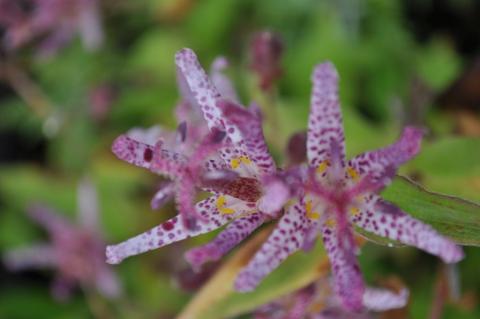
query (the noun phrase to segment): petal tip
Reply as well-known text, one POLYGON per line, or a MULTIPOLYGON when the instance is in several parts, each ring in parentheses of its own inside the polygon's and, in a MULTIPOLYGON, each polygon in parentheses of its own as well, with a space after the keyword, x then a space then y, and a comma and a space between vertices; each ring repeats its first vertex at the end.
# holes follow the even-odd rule
POLYGON ((106 261, 108 264, 112 264, 112 265, 121 263, 121 262, 123 259, 118 255, 116 251, 116 247, 114 245, 110 245, 106 247, 106 261))

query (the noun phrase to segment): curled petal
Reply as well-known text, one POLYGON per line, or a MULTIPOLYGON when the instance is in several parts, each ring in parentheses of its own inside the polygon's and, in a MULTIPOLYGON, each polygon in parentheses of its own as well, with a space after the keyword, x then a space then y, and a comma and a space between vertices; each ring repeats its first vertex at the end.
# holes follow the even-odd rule
POLYGON ((412 127, 406 127, 403 131, 402 135, 398 141, 390 146, 374 151, 364 153, 352 159, 348 164, 352 168, 354 169, 355 173, 364 176, 369 174, 375 177, 384 175, 386 170, 391 169, 395 170, 402 164, 414 157, 420 150, 421 142, 423 133, 420 129, 412 127))
POLYGON ((244 292, 252 291, 259 284, 261 280, 281 264, 288 256, 292 254, 300 248, 304 240, 305 229, 311 223, 305 216, 304 201, 299 201, 288 209, 279 221, 277 226, 267 240, 257 252, 247 265, 239 274, 235 282, 235 288, 237 291, 244 292))
POLYGON ((208 261, 215 261, 219 259, 247 237, 256 229, 266 221, 266 215, 259 213, 253 213, 235 220, 228 225, 213 241, 203 246, 191 249, 186 253, 185 257, 189 263, 193 266, 194 269, 199 269, 201 265, 208 261))
POLYGON ((140 254, 184 239, 190 237, 202 234, 218 228, 227 223, 233 216, 222 214, 217 210, 216 203, 218 197, 214 196, 202 201, 195 206, 199 214, 208 219, 208 223, 199 224, 197 228, 191 231, 186 231, 181 223, 178 216, 173 218, 146 232, 119 244, 108 246, 106 250, 107 262, 111 264, 117 264, 126 258, 131 256, 140 254))
POLYGON ((385 311, 404 307, 407 303, 409 295, 408 289, 403 289, 397 293, 385 289, 371 288, 366 288, 363 297, 363 301, 364 307, 370 310, 375 311, 385 311))
POLYGON ((151 205, 152 209, 156 210, 163 206, 168 201, 173 198, 175 189, 175 183, 171 182, 166 182, 161 185, 159 189, 155 194, 151 201, 151 205))
POLYGON ((397 240, 407 245, 414 246, 436 256, 440 257, 444 262, 449 263, 457 262, 462 259, 464 255, 462 249, 453 242, 437 233, 432 227, 417 220, 405 213, 395 206, 382 200, 378 197, 374 196, 364 207, 358 214, 352 217, 352 221, 359 226, 372 233, 392 239, 397 240))
POLYGON ((323 162, 330 159, 331 143, 338 145, 339 157, 343 164, 345 156, 344 134, 343 130, 342 117, 339 104, 338 93, 338 74, 334 67, 329 61, 316 67, 312 76, 313 90, 311 98, 311 102, 307 136, 307 155, 310 165, 315 167, 319 165, 323 162))
POLYGON ((345 308, 351 311, 358 311, 362 309, 362 298, 365 289, 363 281, 355 254, 356 247, 354 245, 353 236, 349 228, 344 228, 340 237, 337 227, 329 226, 329 219, 322 226, 322 232, 324 245, 330 260, 334 277, 334 285, 335 291, 345 308))

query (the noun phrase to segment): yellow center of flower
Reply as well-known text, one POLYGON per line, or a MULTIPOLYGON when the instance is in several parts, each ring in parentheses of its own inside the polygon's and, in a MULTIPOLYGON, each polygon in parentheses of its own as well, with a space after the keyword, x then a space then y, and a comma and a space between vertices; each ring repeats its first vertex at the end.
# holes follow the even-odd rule
POLYGON ((306 216, 311 219, 315 220, 320 218, 320 214, 318 212, 314 212, 312 208, 312 200, 307 200, 305 204, 306 216))
POLYGON ((225 196, 219 196, 217 200, 216 201, 216 206, 218 211, 223 214, 231 214, 235 213, 235 210, 231 208, 225 207, 227 203, 226 198, 225 196))
POLYGON ((327 160, 326 160, 322 162, 317 166, 316 171, 319 174, 323 174, 326 170, 330 164, 331 163, 327 160))
POLYGON ((230 167, 231 165, 232 169, 237 169, 241 164, 248 165, 252 164, 252 161, 246 156, 239 156, 241 157, 232 158, 230 162, 230 167))
POLYGON ((358 181, 359 177, 360 177, 358 172, 354 169, 352 167, 348 167, 347 169, 347 173, 350 178, 354 181, 358 181))

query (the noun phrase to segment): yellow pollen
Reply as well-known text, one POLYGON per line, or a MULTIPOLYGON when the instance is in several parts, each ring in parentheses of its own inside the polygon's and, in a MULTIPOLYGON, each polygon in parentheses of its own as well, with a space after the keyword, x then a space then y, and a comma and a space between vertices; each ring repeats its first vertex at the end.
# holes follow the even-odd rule
POLYGON ((231 159, 230 164, 233 169, 239 168, 240 164, 248 165, 252 163, 250 159, 246 156, 239 156, 241 157, 233 158, 231 159))
POLYGON ((325 226, 332 227, 336 226, 336 221, 332 218, 328 218, 330 219, 327 219, 325 223, 327 225, 325 226))
POLYGON ((320 218, 320 214, 317 212, 313 212, 312 209, 312 200, 307 200, 305 204, 306 216, 311 219, 318 219, 320 218))
POLYGON ((216 202, 216 206, 218 211, 223 214, 231 214, 235 213, 234 209, 225 207, 226 205, 226 197, 224 196, 219 196, 216 202))
POLYGON ((351 167, 348 167, 347 169, 347 173, 350 177, 352 180, 357 181, 359 179, 359 175, 357 171, 351 167))
POLYGON ((358 216, 360 212, 360 210, 356 207, 351 207, 350 210, 350 214, 353 216, 358 216))
POLYGON ((326 160, 322 162, 318 165, 318 166, 316 170, 317 173, 319 174, 323 174, 326 170, 330 164, 331 163, 327 160, 326 160))

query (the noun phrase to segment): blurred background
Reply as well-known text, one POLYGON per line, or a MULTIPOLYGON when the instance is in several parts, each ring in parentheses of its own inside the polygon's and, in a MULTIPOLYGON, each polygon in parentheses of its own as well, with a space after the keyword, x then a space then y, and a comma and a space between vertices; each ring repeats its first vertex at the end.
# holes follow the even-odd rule
MULTIPOLYGON (((161 179, 116 159, 109 149, 115 137, 131 128, 158 125, 172 129, 176 126, 173 110, 179 97, 175 76, 174 53, 184 47, 193 48, 205 68, 220 54, 231 62, 228 71, 245 105, 252 100, 268 101, 279 117, 279 125, 268 134, 274 156, 282 164, 289 135, 306 129, 311 87, 310 76, 314 65, 328 58, 337 66, 341 80, 340 92, 349 156, 392 142, 405 124, 422 125, 428 132, 421 154, 402 171, 432 191, 458 196, 480 204, 480 7, 480 2, 473 0, 416 0, 401 1, 355 0, 322 1, 306 0, 139 0, 135 1, 119 0, 0 0, 0 254, 50 241, 52 237, 27 214, 33 203, 41 203, 63 217, 72 224, 62 230, 84 226, 80 216, 97 208, 84 206, 98 198, 98 221, 94 234, 108 243, 116 243, 146 230, 175 214, 174 204, 169 204, 156 213, 148 205, 161 179), (265 95, 259 87, 252 60, 251 44, 256 32, 270 30, 281 39, 281 75, 265 95)), ((0 318, 174 318, 210 273, 193 276, 182 256, 186 249, 207 241, 212 233, 130 259, 114 267, 122 293, 116 299, 93 291, 82 283, 67 296, 54 287, 58 264, 52 270, 35 267, 14 271, 6 263, 0 264, 0 318)), ((445 283, 448 272, 437 259, 410 248, 390 249, 368 244, 359 258, 368 283, 401 282, 410 288, 412 296, 408 307, 387 318, 480 318, 479 249, 466 247, 467 258, 458 265, 460 292, 452 299, 445 283)), ((81 244, 72 239, 74 256, 81 256, 81 244)))

